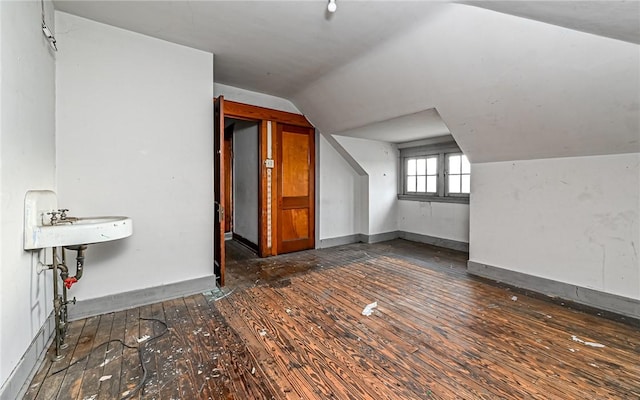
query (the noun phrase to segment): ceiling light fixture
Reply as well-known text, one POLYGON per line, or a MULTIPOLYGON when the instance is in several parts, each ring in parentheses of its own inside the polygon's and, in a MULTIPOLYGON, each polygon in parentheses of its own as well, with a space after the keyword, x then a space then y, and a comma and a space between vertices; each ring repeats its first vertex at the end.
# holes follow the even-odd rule
POLYGON ((327 9, 330 13, 334 13, 337 9, 337 7, 336 0, 329 0, 328 4, 327 9))

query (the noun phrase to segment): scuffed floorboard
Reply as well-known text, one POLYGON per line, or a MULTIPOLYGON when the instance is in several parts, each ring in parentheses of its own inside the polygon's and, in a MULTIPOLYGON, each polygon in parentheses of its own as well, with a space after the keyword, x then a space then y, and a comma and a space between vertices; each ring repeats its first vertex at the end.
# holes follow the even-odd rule
POLYGON ((141 376, 137 352, 116 343, 95 349, 103 341, 118 338, 135 347, 140 339, 160 334, 165 328, 159 323, 139 318, 156 318, 167 322, 169 333, 150 343, 144 357, 149 373, 144 393, 133 399, 540 399, 640 399, 640 333, 636 325, 621 323, 528 296, 465 274, 465 254, 399 240, 373 245, 358 244, 256 260, 236 246, 228 253, 239 256, 228 264, 229 287, 223 289, 70 323, 67 356, 57 363, 45 362, 31 384, 25 399, 118 399, 136 386, 141 376), (91 356, 58 375, 51 374, 88 354, 91 356), (375 302, 371 315, 362 315, 366 306, 375 302))

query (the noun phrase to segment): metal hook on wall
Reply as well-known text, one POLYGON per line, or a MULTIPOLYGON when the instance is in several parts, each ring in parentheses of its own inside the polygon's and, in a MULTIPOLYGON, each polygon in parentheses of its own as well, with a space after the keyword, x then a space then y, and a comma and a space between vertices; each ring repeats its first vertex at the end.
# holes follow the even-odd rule
POLYGON ((45 19, 44 0, 41 0, 41 8, 42 14, 41 12, 42 20, 42 30, 44 35, 47 39, 52 49, 52 50, 57 52, 56 40, 53 34, 46 24, 45 19))

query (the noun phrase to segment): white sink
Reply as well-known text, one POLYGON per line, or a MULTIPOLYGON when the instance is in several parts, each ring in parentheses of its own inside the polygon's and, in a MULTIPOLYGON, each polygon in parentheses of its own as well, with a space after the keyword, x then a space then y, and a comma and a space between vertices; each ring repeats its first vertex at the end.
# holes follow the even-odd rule
POLYGON ((53 247, 73 245, 98 243, 125 238, 132 234, 132 222, 131 218, 116 216, 108 216, 104 217, 100 217, 80 218, 70 223, 37 226, 32 232, 32 243, 25 243, 25 249, 33 249, 53 247))
POLYGON ((131 236, 133 223, 131 218, 120 216, 88 217, 84 218, 70 218, 66 221, 58 221, 52 226, 49 218, 46 214, 47 210, 55 210, 57 206, 50 208, 41 209, 43 202, 50 207, 52 203, 51 196, 55 193, 48 191, 29 191, 25 200, 25 216, 24 249, 28 250, 52 247, 97 243, 120 239, 131 236))

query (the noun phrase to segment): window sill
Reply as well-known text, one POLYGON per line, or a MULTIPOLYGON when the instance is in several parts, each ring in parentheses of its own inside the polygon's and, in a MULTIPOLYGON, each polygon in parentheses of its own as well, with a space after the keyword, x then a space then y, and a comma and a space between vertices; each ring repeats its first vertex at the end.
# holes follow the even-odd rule
POLYGON ((454 196, 448 197, 433 196, 417 195, 412 195, 398 194, 398 200, 417 201, 422 202, 437 202, 448 203, 469 204, 469 197, 452 197, 454 196))

